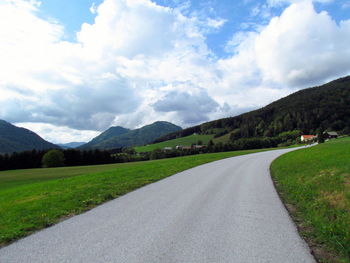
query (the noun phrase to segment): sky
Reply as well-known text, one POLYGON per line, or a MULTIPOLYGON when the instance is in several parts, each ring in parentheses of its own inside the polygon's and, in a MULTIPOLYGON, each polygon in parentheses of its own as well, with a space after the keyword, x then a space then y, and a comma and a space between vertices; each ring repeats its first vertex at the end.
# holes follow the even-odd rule
POLYGON ((88 141, 112 125, 135 128, 161 120, 187 127, 215 119, 232 116, 261 107, 298 90, 323 84, 331 80, 350 74, 350 0, 136 0, 0 0, 0 118, 21 127, 31 129, 45 139, 55 143, 66 143, 74 141, 88 141))

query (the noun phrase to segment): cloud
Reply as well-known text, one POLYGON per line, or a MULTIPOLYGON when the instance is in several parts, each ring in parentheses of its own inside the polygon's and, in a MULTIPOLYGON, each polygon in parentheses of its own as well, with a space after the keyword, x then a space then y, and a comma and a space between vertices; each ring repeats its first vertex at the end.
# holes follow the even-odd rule
POLYGON ((42 138, 50 142, 58 144, 58 143, 81 142, 87 142, 98 135, 99 132, 87 130, 80 130, 72 129, 66 126, 61 126, 53 125, 46 123, 33 123, 27 122, 25 123, 15 123, 16 126, 26 128, 31 130, 38 134, 42 135, 42 138))
POLYGON ((228 59, 220 60, 219 64, 226 76, 222 78, 225 86, 237 86, 244 87, 246 91, 248 86, 254 87, 265 86, 293 89, 296 87, 300 88, 323 83, 327 81, 350 73, 350 20, 342 21, 338 24, 325 12, 317 13, 309 0, 292 4, 278 17, 274 17, 267 26, 255 32, 237 32, 227 44, 226 50, 232 52, 233 56, 228 59))
POLYGON ((270 23, 255 39, 255 44, 256 62, 263 75, 263 78, 269 80, 289 86, 305 86, 320 83, 331 78, 342 76, 350 72, 350 20, 340 22, 339 26, 326 12, 316 13, 311 2, 302 2, 297 4, 293 4, 285 10, 281 16, 273 18, 270 23))
POLYGON ((335 0, 268 0, 267 2, 269 6, 276 6, 287 3, 289 4, 294 3, 299 3, 311 1, 311 2, 322 3, 330 3, 334 1, 335 0))
POLYGON ((209 119, 207 115, 209 113, 215 112, 219 106, 219 104, 209 96, 205 90, 191 88, 189 92, 185 91, 180 91, 174 90, 167 93, 162 98, 157 101, 152 105, 155 111, 160 112, 175 112, 185 125, 193 125, 199 122, 207 121, 209 119))
MULTIPOLYGON (((209 53, 202 34, 195 20, 186 17, 174 9, 159 6, 148 0, 107 0, 95 9, 97 14, 94 24, 83 24, 81 30, 77 35, 77 43, 63 41, 63 27, 59 24, 43 20, 37 17, 37 5, 29 2, 17 0, 1 3, 0 28, 5 40, 0 43, 2 58, 9 63, 0 63, 0 68, 4 77, 1 78, 0 87, 4 94, 0 100, 4 106, 0 111, 0 117, 13 122, 45 122, 68 126, 77 129, 87 129, 102 130, 107 128, 117 116, 136 113, 143 104, 144 95, 151 86, 155 90, 166 81, 174 82, 192 79, 195 74, 190 73, 209 53)), ((138 119, 135 124, 140 125, 142 120, 138 119)))
MULTIPOLYGON (((83 24, 75 42, 64 41, 64 27, 57 22, 38 18, 39 5, 38 1, 7 0, 0 2, 0 30, 2 38, 0 42, 0 118, 32 127, 55 142, 55 135, 63 142, 94 134, 88 131, 102 131, 112 124, 135 128, 159 120, 167 120, 185 127, 213 119, 230 116, 260 107, 295 90, 317 84, 350 73, 350 19, 337 24, 326 12, 317 13, 310 1, 283 1, 289 4, 280 16, 274 18, 265 25, 256 25, 249 31, 236 32, 226 46, 227 58, 217 58, 206 44, 208 34, 221 29, 227 21, 188 11, 188 7, 171 8, 158 5, 149 0, 106 0, 98 6, 91 6, 97 17, 92 24, 83 24), (46 125, 56 125, 57 131, 51 126, 49 130, 46 125)), ((276 5, 282 1, 271 1, 270 5, 276 5)))
POLYGON ((93 2, 89 10, 91 13, 92 14, 96 14, 97 12, 97 8, 95 2, 93 2))
POLYGON ((213 28, 218 29, 222 27, 227 21, 226 19, 221 19, 223 18, 217 19, 208 18, 207 21, 208 26, 213 28))
POLYGON ((350 1, 347 1, 343 3, 342 6, 343 9, 347 9, 350 8, 350 1))

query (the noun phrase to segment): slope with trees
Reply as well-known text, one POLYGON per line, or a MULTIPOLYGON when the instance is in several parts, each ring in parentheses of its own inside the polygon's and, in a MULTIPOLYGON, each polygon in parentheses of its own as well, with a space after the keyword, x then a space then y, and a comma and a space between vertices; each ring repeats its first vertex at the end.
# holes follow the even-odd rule
POLYGON ((111 149, 125 147, 144 145, 153 141, 157 138, 166 134, 177 131, 181 130, 182 128, 169 122, 162 121, 158 121, 154 123, 135 130, 129 130, 121 127, 112 127, 98 136, 88 143, 78 148, 81 149, 111 149), (112 132, 117 128, 120 130, 120 128, 124 129, 122 133, 118 134, 112 132))
POLYGON ((321 130, 334 130, 344 134, 350 134, 350 76, 341 78, 321 86, 302 90, 274 102, 260 109, 245 113, 238 116, 221 119, 209 122, 166 135, 154 141, 156 143, 190 135, 194 133, 205 134, 213 134, 217 138, 225 136, 234 141, 241 138, 264 137, 275 137, 284 132, 293 131, 299 131, 305 134, 316 134, 321 130))
POLYGON ((59 148, 58 146, 44 140, 40 136, 33 132, 27 129, 17 127, 3 120, 0 120, 0 154, 16 152, 35 150, 42 150, 55 148, 59 148))

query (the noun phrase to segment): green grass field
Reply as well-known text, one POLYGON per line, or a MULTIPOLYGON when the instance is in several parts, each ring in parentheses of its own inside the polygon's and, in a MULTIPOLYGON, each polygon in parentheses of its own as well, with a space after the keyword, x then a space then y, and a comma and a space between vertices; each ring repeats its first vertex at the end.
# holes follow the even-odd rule
POLYGON ((0 245, 4 245, 14 240, 27 235, 35 231, 51 225, 67 217, 78 214, 106 201, 117 197, 145 185, 198 165, 225 158, 256 152, 265 150, 248 150, 244 151, 195 155, 175 158, 143 162, 90 166, 34 169, 7 171, 0 172, 0 245))
POLYGON ((193 144, 197 144, 199 140, 203 142, 203 144, 208 144, 208 143, 212 138, 213 140, 213 135, 192 135, 184 137, 166 141, 164 142, 143 146, 135 147, 136 152, 148 152, 152 151, 156 149, 162 149, 165 147, 176 147, 177 145, 190 146, 193 144))
POLYGON ((273 162, 271 169, 277 188, 298 225, 302 234, 309 242, 320 262, 350 262, 350 137, 330 141, 313 147, 295 151, 282 156, 273 162))
POLYGON ((213 139, 213 141, 216 145, 218 143, 222 143, 224 144, 230 142, 230 137, 231 133, 228 133, 224 135, 213 139))

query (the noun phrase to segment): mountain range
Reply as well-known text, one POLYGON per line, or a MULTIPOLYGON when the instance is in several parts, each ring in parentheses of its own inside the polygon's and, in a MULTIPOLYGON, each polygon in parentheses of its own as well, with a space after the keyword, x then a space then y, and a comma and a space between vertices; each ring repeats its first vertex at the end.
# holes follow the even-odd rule
POLYGON ((89 142, 79 147, 79 149, 85 150, 90 149, 102 149, 106 150, 111 149, 124 147, 137 146, 146 144, 150 143, 156 139, 166 134, 177 131, 182 130, 182 128, 169 122, 161 121, 157 121, 152 124, 136 129, 132 130, 124 128, 119 126, 111 127, 101 134, 93 139, 89 142))
MULTIPOLYGON (((333 81, 321 86, 301 90, 286 97, 276 101, 260 109, 245 113, 238 116, 226 118, 208 122, 182 130, 182 128, 169 122, 159 121, 141 128, 132 130, 118 126, 111 127, 87 143, 75 143, 67 145, 62 145, 62 148, 71 147, 77 147, 82 150, 97 149, 103 149, 107 150, 117 148, 143 145, 155 142, 160 142, 195 134, 212 134, 216 139, 223 138, 233 140, 241 138, 262 137, 274 137, 284 132, 297 130, 305 134, 315 134, 320 131, 329 130, 337 131, 343 134, 350 134, 350 75, 333 81)), ((30 130, 17 127, 3 120, 0 120, 0 153, 11 153, 35 149, 40 150, 55 148, 59 148, 59 146, 46 141, 30 130)))
POLYGON ((272 137, 284 132, 298 130, 302 133, 307 134, 315 134, 320 131, 329 130, 333 130, 345 134, 350 134, 350 75, 333 81, 321 86, 301 90, 274 102, 260 109, 256 110, 233 117, 225 118, 205 123, 163 136, 154 142, 160 142, 187 136, 194 133, 203 134, 214 134, 215 139, 224 136, 233 140, 241 138, 260 137, 272 137))
POLYGON ((0 153, 7 153, 18 152, 36 149, 37 150, 43 150, 55 148, 59 148, 60 147, 45 140, 35 133, 27 129, 18 127, 11 124, 3 120, 0 120, 0 153))

